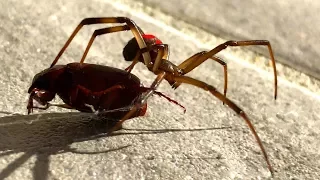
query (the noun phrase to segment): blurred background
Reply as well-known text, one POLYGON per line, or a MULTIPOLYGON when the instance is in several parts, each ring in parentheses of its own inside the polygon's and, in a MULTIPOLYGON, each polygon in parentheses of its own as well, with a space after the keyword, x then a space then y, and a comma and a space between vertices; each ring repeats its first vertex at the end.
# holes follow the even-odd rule
MULTIPOLYGON (((165 1, 161 0, 138 0, 147 5, 153 7, 173 16, 178 19, 194 25, 223 38, 229 40, 245 40, 264 39, 270 41, 274 51, 277 61, 297 70, 314 77, 320 80, 320 43, 319 39, 320 27, 320 16, 316 15, 320 12, 320 1, 303 0, 305 1, 293 0, 268 1, 260 0, 235 0, 231 1, 217 0, 201 0, 203 1, 193 0, 184 1, 176 0, 165 1)), ((267 49, 263 47, 254 47, 253 49, 258 52, 263 54, 268 57, 267 49)))

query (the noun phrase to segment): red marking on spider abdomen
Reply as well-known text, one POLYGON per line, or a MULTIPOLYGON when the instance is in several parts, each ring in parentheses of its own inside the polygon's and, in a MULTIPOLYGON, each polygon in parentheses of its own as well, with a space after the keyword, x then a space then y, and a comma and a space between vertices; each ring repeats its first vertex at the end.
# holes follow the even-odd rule
POLYGON ((143 37, 143 38, 148 41, 154 41, 155 44, 163 44, 161 40, 160 40, 155 36, 151 34, 145 34, 141 36, 143 37))

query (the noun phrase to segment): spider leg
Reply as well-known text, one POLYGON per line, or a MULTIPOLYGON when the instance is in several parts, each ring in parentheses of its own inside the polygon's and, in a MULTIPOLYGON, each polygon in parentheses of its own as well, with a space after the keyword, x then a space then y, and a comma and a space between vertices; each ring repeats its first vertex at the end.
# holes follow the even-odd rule
POLYGON ((110 33, 123 31, 128 30, 130 30, 130 28, 126 25, 122 26, 118 26, 106 28, 99 29, 95 30, 90 39, 84 52, 82 57, 80 61, 80 63, 81 65, 84 61, 94 41, 96 37, 104 34, 110 33))
POLYGON ((265 160, 268 166, 268 168, 272 175, 273 175, 273 169, 270 162, 268 158, 268 156, 262 143, 258 135, 255 130, 254 126, 253 125, 245 113, 245 112, 229 99, 219 92, 212 86, 206 83, 199 80, 197 80, 193 78, 185 76, 176 76, 172 78, 177 82, 184 83, 196 86, 206 91, 208 91, 217 98, 222 101, 226 104, 234 111, 244 119, 249 128, 253 134, 263 154, 265 160))
MULTIPOLYGON (((179 65, 178 66, 182 71, 183 73, 180 75, 184 75, 188 73, 201 64, 208 59, 202 59, 202 61, 198 61, 199 57, 208 52, 204 51, 198 53, 197 53, 186 60, 179 65)), ((224 96, 226 96, 227 90, 228 79, 227 72, 227 64, 220 58, 216 56, 213 56, 209 58, 215 61, 222 65, 224 69, 224 96)), ((176 83, 171 86, 175 89, 179 87, 181 83, 176 83)))
POLYGON ((153 72, 157 72, 163 61, 164 60, 168 60, 169 58, 169 49, 167 44, 161 44, 154 47, 158 47, 158 51, 157 56, 154 63, 152 70, 153 72))
POLYGON ((136 64, 139 62, 139 59, 142 54, 141 49, 140 49, 136 55, 134 59, 130 65, 126 68, 125 67, 125 71, 127 71, 128 73, 132 73, 131 72, 136 64))
POLYGON ((216 54, 229 46, 255 46, 260 45, 267 46, 269 51, 273 68, 274 76, 274 89, 275 87, 274 93, 274 97, 276 100, 277 96, 277 75, 275 59, 273 53, 270 42, 266 40, 250 40, 246 41, 228 41, 224 43, 219 45, 213 49, 209 51, 198 57, 197 61, 203 62, 209 58, 214 56, 216 54))
MULTIPOLYGON (((131 30, 138 43, 139 47, 142 48, 146 47, 146 44, 142 37, 143 32, 135 23, 135 22, 128 18, 124 17, 98 17, 96 18, 86 18, 81 21, 70 36, 52 63, 50 67, 52 67, 57 63, 59 59, 71 42, 76 35, 84 25, 100 24, 121 23, 125 23, 124 27, 122 30, 106 32, 109 33, 121 31, 131 30)), ((149 53, 143 53, 145 64, 149 64, 151 62, 151 58, 149 53)), ((116 29, 120 27, 118 26, 117 25, 116 29)))

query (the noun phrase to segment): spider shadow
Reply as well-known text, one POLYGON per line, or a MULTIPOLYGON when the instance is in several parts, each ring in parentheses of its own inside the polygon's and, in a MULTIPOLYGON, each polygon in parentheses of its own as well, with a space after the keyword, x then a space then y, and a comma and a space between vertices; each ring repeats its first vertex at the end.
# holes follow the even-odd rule
MULTIPOLYGON (((118 120, 107 116, 99 117, 89 113, 84 113, 74 112, 72 113, 52 113, 32 115, 15 115, 3 117, 0 118, 0 158, 15 153, 23 153, 20 157, 11 162, 7 167, 0 171, 0 179, 4 179, 7 177, 30 158, 36 155, 36 161, 32 171, 34 179, 47 179, 49 170, 49 157, 56 154, 70 152, 80 154, 91 154, 106 153, 119 150, 127 147, 129 145, 103 151, 95 152, 83 152, 70 148, 70 145, 75 142, 81 142, 95 139, 107 136, 108 131, 118 120)), ((190 129, 160 129, 156 130, 140 129, 125 129, 127 132, 116 132, 110 135, 111 136, 126 135, 131 134, 135 135, 140 134, 154 134, 181 131, 196 131, 218 129, 224 129, 224 127, 220 128, 190 129)))

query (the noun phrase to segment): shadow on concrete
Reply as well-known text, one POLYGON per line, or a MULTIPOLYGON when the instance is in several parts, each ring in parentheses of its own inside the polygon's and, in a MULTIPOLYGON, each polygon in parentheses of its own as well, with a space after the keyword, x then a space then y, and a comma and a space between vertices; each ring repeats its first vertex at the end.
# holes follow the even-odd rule
MULTIPOLYGON (((107 135, 108 130, 117 122, 117 119, 112 119, 107 116, 102 117, 87 113, 73 112, 75 113, 52 113, 32 115, 13 115, 0 118, 0 157, 16 153, 23 153, 20 157, 11 162, 6 168, 0 171, 0 179, 4 179, 7 177, 24 163, 31 157, 35 155, 36 157, 36 161, 32 172, 35 180, 48 178, 49 166, 49 159, 50 155, 69 152, 80 154, 93 154, 106 153, 129 147, 129 145, 97 152, 84 152, 71 148, 70 145, 75 142, 80 142, 95 139, 108 136, 107 135)), ((125 129, 127 132, 115 132, 109 136, 127 135, 130 134, 136 135, 141 134, 154 134, 170 132, 189 131, 196 131, 220 129, 231 128, 229 127, 224 127, 220 128, 185 129, 160 129, 156 130, 142 129, 125 129)))
MULTIPOLYGON (((108 130, 111 127, 115 124, 116 120, 104 118, 98 118, 92 114, 78 113, 47 113, 49 114, 27 115, 18 115, 8 116, 0 118, 0 152, 1 150, 0 157, 16 153, 24 152, 25 153, 12 162, 4 169, 0 173, 0 179, 3 179, 7 177, 25 162, 33 155, 37 156, 33 171, 34 179, 47 179, 49 170, 49 156, 55 154, 69 152, 77 153, 77 151, 68 146, 74 142, 79 142, 89 140, 96 137, 93 136, 100 134, 105 134, 108 130)), ((125 146, 119 148, 107 150, 102 152, 94 152, 97 153, 106 153, 124 148, 129 146, 125 146)))

